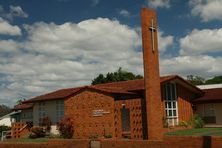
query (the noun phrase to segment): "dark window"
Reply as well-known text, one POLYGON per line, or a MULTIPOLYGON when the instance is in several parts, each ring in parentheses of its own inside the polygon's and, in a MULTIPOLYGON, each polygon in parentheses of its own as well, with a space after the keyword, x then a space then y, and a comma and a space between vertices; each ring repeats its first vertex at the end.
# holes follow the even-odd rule
POLYGON ((121 110, 121 114, 122 126, 122 131, 125 132, 130 131, 130 110, 126 108, 122 108, 121 110))

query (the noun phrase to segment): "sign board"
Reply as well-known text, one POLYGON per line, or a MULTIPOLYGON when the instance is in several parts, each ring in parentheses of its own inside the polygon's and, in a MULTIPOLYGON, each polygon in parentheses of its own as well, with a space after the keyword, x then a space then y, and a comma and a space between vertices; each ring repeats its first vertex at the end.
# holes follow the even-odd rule
POLYGON ((105 114, 109 114, 111 112, 107 111, 102 110, 104 109, 99 109, 97 110, 92 110, 92 116, 95 117, 103 116, 105 114))

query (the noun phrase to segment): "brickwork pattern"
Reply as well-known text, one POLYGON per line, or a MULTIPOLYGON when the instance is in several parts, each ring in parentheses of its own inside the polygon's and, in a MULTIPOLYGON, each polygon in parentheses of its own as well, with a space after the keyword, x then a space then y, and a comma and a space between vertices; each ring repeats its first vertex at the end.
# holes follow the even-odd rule
POLYGON ((178 97, 178 109, 179 121, 189 121, 191 117, 193 114, 192 104, 189 102, 191 102, 191 98, 195 97, 194 96, 194 94, 187 89, 180 85, 177 85, 178 97))
POLYGON ((142 117, 141 108, 141 98, 136 98, 138 99, 125 100, 121 100, 115 101, 115 136, 117 138, 121 138, 123 137, 123 133, 121 129, 122 128, 121 119, 121 108, 123 108, 123 104, 125 108, 130 109, 130 128, 131 130, 129 134, 131 139, 143 139, 142 117))
POLYGON ((64 106, 65 116, 72 118, 74 123, 74 138, 88 138, 93 136, 97 136, 102 137, 110 133, 113 137, 114 135, 114 100, 111 96, 91 90, 85 90, 66 100, 65 99, 64 106), (100 116, 95 116, 94 117, 93 112, 97 110, 101 110, 103 112, 108 112, 100 116))
POLYGON ((11 137, 14 138, 20 138, 25 135, 29 133, 30 132, 26 126, 27 124, 24 122, 14 122, 16 123, 12 123, 11 132, 11 137))
POLYGON ((145 89, 146 105, 147 119, 148 129, 147 134, 148 132, 148 139, 151 140, 158 140, 162 139, 163 134, 162 133, 163 121, 162 123, 163 113, 163 106, 161 100, 160 78, 159 73, 159 60, 157 31, 157 27, 156 12, 153 10, 143 8, 141 12, 141 17, 142 37, 143 51, 144 71, 145 89), (150 29, 152 22, 151 20, 153 20, 153 27, 155 28, 154 35, 153 37, 153 35, 151 30, 150 29), (152 39, 154 36, 153 41, 152 39), (153 42, 154 39, 155 42, 153 42), (153 49, 154 46, 154 51, 153 49))
MULTIPOLYGON (((162 141, 142 140, 105 140, 107 139, 100 140, 100 148, 149 148, 147 147, 156 148, 202 148, 206 147, 207 148, 221 148, 222 144, 222 137, 196 136, 165 136, 162 141)), ((8 143, 6 142, 0 143, 0 148, 31 148, 29 147, 36 148, 69 148, 73 147, 82 148, 89 148, 90 146, 90 140, 72 140, 74 139, 68 140, 63 140, 65 139, 61 140, 49 140, 48 142, 38 143, 8 143)))

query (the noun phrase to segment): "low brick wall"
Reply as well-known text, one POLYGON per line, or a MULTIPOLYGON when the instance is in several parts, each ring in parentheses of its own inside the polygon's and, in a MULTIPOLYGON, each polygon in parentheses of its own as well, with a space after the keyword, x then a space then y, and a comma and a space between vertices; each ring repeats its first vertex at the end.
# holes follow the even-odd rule
POLYGON ((149 147, 154 148, 161 148, 162 146, 162 141, 156 141, 140 140, 102 140, 101 143, 101 148, 145 148, 149 147))
POLYGON ((90 140, 87 139, 85 140, 86 139, 82 140, 83 139, 75 140, 62 139, 60 140, 50 140, 48 143, 48 147, 51 148, 89 148, 90 146, 90 140))
POLYGON ((167 147, 178 148, 183 146, 183 147, 200 148, 222 148, 222 136, 219 137, 215 136, 165 136, 163 140, 163 143, 165 147, 167 147))
MULTIPOLYGON (((206 136, 200 137, 202 136, 165 136, 163 140, 164 141, 160 141, 138 140, 118 140, 112 139, 108 140, 104 139, 105 140, 100 140, 100 147, 97 145, 93 148, 185 148, 222 148, 222 137, 206 136)), ((59 140, 49 140, 49 142, 37 143, 11 143, 3 142, 5 143, 0 143, 0 148, 90 148, 90 140, 86 139, 87 140, 66 140, 63 139, 59 140)))
POLYGON ((222 137, 210 136, 165 136, 163 140, 164 141, 158 141, 138 140, 102 140, 101 143, 101 148, 145 148, 149 147, 154 148, 181 148, 185 147, 194 148, 222 148, 222 137))

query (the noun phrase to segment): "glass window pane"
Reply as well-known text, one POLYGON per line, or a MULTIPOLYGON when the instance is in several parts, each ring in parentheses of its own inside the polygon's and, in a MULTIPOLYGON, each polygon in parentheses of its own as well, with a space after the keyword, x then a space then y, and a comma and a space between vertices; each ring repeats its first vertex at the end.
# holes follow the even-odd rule
POLYGON ((171 103, 172 102, 168 102, 168 108, 172 108, 171 103))
POLYGON ((173 110, 173 116, 178 116, 176 114, 176 110, 173 110))
POLYGON ((176 108, 176 102, 173 102, 173 108, 176 108))
POLYGON ((171 118, 172 114, 172 110, 169 110, 169 115, 171 118))

